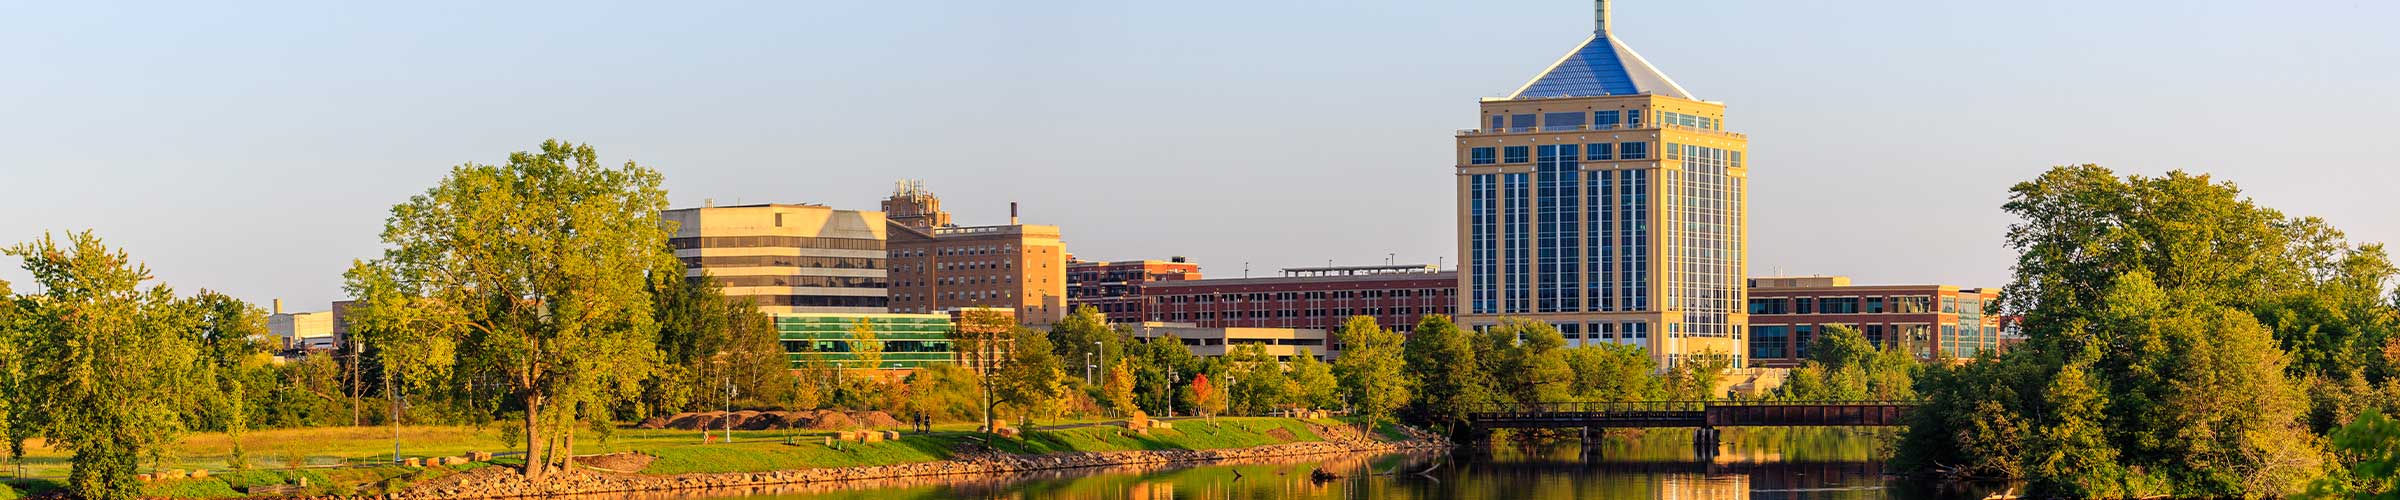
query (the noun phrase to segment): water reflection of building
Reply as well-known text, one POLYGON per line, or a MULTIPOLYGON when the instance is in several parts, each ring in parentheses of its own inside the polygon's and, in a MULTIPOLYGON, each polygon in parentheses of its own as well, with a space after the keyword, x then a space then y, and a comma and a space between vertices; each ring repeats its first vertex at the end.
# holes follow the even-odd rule
POLYGON ((1736 474, 1714 475, 1672 474, 1657 476, 1657 495, 1651 498, 1666 500, 1750 499, 1750 476, 1736 474))

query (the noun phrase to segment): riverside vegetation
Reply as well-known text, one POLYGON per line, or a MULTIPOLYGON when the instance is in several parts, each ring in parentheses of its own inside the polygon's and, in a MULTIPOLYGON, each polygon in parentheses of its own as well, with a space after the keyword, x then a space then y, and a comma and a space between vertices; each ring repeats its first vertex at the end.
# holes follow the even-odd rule
MULTIPOLYGON (((208 482, 139 483, 137 473, 221 467, 216 485, 282 484, 310 474, 332 494, 367 493, 498 462, 535 481, 580 467, 575 456, 638 450, 664 470, 799 468, 939 459, 968 439, 1002 451, 1032 453, 1116 446, 1102 427, 993 435, 1002 428, 1147 415, 1253 415, 1321 409, 1349 410, 1365 428, 1387 428, 1395 420, 1454 431, 1475 406, 1498 402, 1708 400, 1727 367, 1704 358, 1663 367, 1634 346, 1570 345, 1549 325, 1514 320, 1477 332, 1429 315, 1405 338, 1362 316, 1335 331, 1346 352, 1330 364, 1302 355, 1285 364, 1249 347, 1216 359, 1198 358, 1174 338, 1143 342, 1085 309, 1043 332, 986 314, 969 314, 953 339, 973 369, 941 364, 896 380, 813 361, 790 365, 771 322, 748 303, 726 298, 709 278, 689 280, 668 247, 661 174, 633 163, 605 167, 592 147, 552 141, 496 165, 462 164, 428 191, 392 208, 381 257, 356 262, 346 274, 353 342, 343 350, 276 364, 263 343, 264 314, 252 305, 206 290, 183 296, 89 231, 9 247, 33 280, 31 293, 0 292, 0 426, 19 465, 69 464, 63 481, 44 483, 79 497, 210 496, 208 482), (623 422, 727 406, 762 409, 844 408, 929 416, 947 429, 839 457, 773 448, 785 434, 735 432, 738 445, 697 445, 691 432, 628 430, 623 422), (429 456, 462 446, 505 448, 516 455, 472 465, 291 471, 293 455, 388 465, 364 440, 313 437, 360 430, 385 425, 429 456), (1070 375, 1069 360, 1106 360, 1092 379, 1070 375), (322 442, 323 451, 277 450, 322 442)), ((1897 467, 1919 474, 2026 479, 2035 495, 2069 497, 2307 495, 2331 499, 2393 494, 2400 432, 2387 416, 2400 401, 2393 379, 2400 357, 2390 264, 2380 245, 2351 243, 2321 220, 2284 217, 2203 176, 2125 177, 2090 166, 2059 168, 2012 190, 2010 242, 2022 255, 1996 314, 2022 315, 2023 346, 1963 362, 1915 360, 1905 345, 1875 345, 1848 328, 1830 327, 1810 345, 1808 365, 1766 399, 1925 399, 1899 445, 1897 467)), ((1286 426, 1288 437, 1199 439, 1181 430, 1137 445, 1190 449, 1312 439, 1286 426)), ((1298 421, 1221 418, 1206 429, 1266 433, 1298 421)), ((873 358, 870 341, 848 351, 873 358)))

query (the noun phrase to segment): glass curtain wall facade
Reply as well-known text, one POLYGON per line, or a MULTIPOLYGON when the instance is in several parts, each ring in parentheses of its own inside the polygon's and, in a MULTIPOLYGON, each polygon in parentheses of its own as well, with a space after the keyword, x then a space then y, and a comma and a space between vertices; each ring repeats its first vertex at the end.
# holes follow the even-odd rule
POLYGON ((794 314, 772 316, 785 352, 794 370, 812 361, 824 363, 825 368, 866 368, 857 353, 861 345, 852 330, 864 322, 874 333, 874 341, 882 347, 880 361, 875 368, 909 370, 939 363, 953 363, 956 359, 950 336, 955 324, 947 314, 884 314, 862 315, 838 314, 794 314))
POLYGON ((1726 359, 1739 368, 1750 355, 1746 282, 1746 136, 1728 131, 1724 104, 1695 98, 1609 33, 1603 21, 1590 39, 1513 94, 1480 100, 1476 127, 1456 135, 1458 253, 1467 261, 1459 276, 1461 324, 1481 329, 1511 318, 1539 321, 1555 326, 1571 344, 1631 343, 1669 364, 1701 356, 1726 359))

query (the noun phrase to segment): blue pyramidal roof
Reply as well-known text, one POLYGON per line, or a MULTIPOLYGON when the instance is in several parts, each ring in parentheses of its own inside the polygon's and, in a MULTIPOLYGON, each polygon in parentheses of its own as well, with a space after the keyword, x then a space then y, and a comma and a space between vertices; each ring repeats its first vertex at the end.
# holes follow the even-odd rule
POLYGON ((1511 95, 1509 99, 1651 94, 1698 100, 1614 37, 1604 33, 1590 39, 1511 95))

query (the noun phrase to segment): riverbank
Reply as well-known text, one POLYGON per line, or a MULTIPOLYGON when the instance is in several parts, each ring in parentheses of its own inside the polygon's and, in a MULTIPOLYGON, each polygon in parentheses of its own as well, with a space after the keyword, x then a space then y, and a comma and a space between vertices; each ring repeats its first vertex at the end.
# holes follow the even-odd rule
MULTIPOLYGON (((1287 419, 1224 419, 1230 422, 1185 421, 1170 430, 1154 430, 1149 437, 1109 426, 1030 432, 1018 439, 977 436, 990 441, 924 439, 925 444, 946 441, 958 444, 940 460, 888 464, 747 471, 664 474, 584 468, 560 474, 540 484, 528 482, 513 467, 486 467, 426 480, 386 497, 397 499, 454 499, 503 498, 703 489, 717 489, 967 475, 1007 475, 1080 468, 1161 466, 1173 464, 1225 462, 1347 453, 1446 448, 1451 444, 1439 436, 1411 429, 1389 428, 1372 436, 1340 422, 1287 419), (1239 442, 1249 439, 1281 440, 1272 444, 1219 448, 1126 449, 1147 445, 1167 446, 1181 436, 1246 432, 1237 429, 1260 427, 1288 431, 1282 436, 1221 436, 1216 442, 1239 442), (1288 432, 1289 426, 1260 424, 1297 424, 1304 432, 1288 432), (1036 454, 1011 451, 1050 450, 1036 454)), ((633 452, 634 456, 596 457, 590 462, 634 463, 647 470, 670 458, 633 452)), ((823 447, 822 443, 775 444, 797 448, 823 447)))

